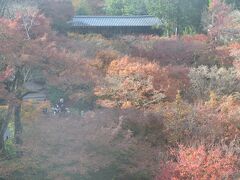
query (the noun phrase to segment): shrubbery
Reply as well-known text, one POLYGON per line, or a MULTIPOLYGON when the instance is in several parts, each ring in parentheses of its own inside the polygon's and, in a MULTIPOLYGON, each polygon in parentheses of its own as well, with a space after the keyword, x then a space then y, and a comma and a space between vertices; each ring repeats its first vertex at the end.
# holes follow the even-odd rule
POLYGON ((202 179, 232 179, 234 174, 237 170, 237 156, 236 156, 230 152, 224 152, 221 148, 217 147, 211 147, 207 148, 203 145, 196 147, 187 147, 180 145, 178 151, 173 150, 172 155, 176 161, 170 161, 163 165, 162 170, 160 174, 155 180, 163 180, 172 179, 179 180, 202 179))
POLYGON ((48 90, 47 95, 48 93, 48 98, 51 102, 52 103, 54 104, 57 103, 60 98, 65 98, 66 100, 66 95, 63 90, 62 90, 57 87, 53 86, 49 86, 47 92, 48 90))
MULTIPOLYGON (((99 172, 113 163, 117 165, 126 175, 136 176, 142 171, 147 172, 148 176, 144 174, 139 176, 151 178, 159 174, 159 179, 192 179, 217 178, 226 175, 232 176, 238 168, 237 163, 239 155, 239 121, 239 73, 236 68, 219 67, 220 61, 211 60, 212 56, 208 57, 213 51, 209 50, 205 46, 207 39, 202 35, 198 37, 183 37, 181 41, 174 39, 164 39, 157 37, 122 37, 119 44, 109 49, 117 40, 108 40, 100 36, 90 36, 73 37, 78 41, 75 46, 69 42, 65 45, 73 51, 66 56, 66 60, 71 59, 71 64, 56 78, 63 77, 58 83, 53 77, 52 81, 55 87, 61 87, 67 94, 72 105, 80 110, 87 110, 82 117, 80 122, 84 125, 84 139, 97 151, 97 155, 92 158, 97 162, 90 168, 97 167, 99 172), (136 54, 125 55, 129 49, 133 50, 138 45, 145 50, 139 53, 150 53, 141 57, 136 54), (95 46, 84 54, 78 55, 78 49, 84 51, 84 46, 95 46), (102 157, 106 160, 105 164, 98 161, 98 157, 102 157), (159 171, 158 162, 163 162, 159 171), (100 107, 92 112, 88 110, 100 107), (175 151, 168 151, 169 147, 175 151), (195 64, 191 61, 194 57, 195 64), (209 67, 200 64, 211 65, 209 67), (219 66, 211 66, 215 63, 219 66), (178 147, 178 143, 183 145, 178 147), (95 101, 99 106, 96 106, 95 101)), ((237 59, 237 45, 231 45, 232 55, 237 59)), ((63 95, 54 88, 52 94, 59 97, 63 95)), ((229 53, 225 56, 229 58, 229 53)))
POLYGON ((173 67, 175 66, 162 67, 155 63, 149 62, 143 59, 133 58, 126 56, 119 59, 113 60, 108 67, 107 71, 107 75, 105 84, 96 88, 96 95, 103 99, 107 99, 113 101, 116 106, 124 108, 126 103, 134 107, 148 107, 152 104, 156 104, 166 98, 170 100, 174 99, 176 95, 178 90, 183 91, 188 87, 189 80, 187 76, 188 70, 187 68, 179 66, 173 67))
POLYGON ((229 95, 235 92, 239 92, 240 91, 240 87, 239 76, 235 68, 228 68, 228 69, 223 67, 219 68, 216 66, 209 68, 206 66, 200 66, 197 68, 192 68, 189 73, 189 76, 191 84, 191 92, 193 96, 199 98, 199 99, 208 97, 210 92, 210 91, 214 91, 217 95, 221 95, 221 96, 225 95, 229 95))
POLYGON ((164 39, 164 38, 154 41, 151 44, 151 41, 145 45, 140 44, 135 44, 131 49, 131 55, 137 57, 146 58, 150 60, 154 60, 162 65, 192 65, 194 66, 204 64, 212 64, 217 63, 209 60, 214 58, 214 55, 209 52, 209 48, 205 38, 196 38, 196 40, 194 40, 194 37, 183 37, 183 40, 177 40, 173 38, 171 39, 164 39), (189 39, 193 39, 193 40, 190 41, 189 39))

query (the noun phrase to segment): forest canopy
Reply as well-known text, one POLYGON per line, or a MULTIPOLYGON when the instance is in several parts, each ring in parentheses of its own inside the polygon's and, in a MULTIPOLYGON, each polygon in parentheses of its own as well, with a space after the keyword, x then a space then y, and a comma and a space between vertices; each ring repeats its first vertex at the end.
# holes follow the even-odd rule
MULTIPOLYGON (((158 17, 164 22, 165 30, 165 34, 172 34, 176 32, 176 27, 181 34, 197 33, 202 32, 203 28, 201 21, 202 19, 202 15, 207 9, 212 0, 190 0, 146 0, 103 0, 93 1, 79 0, 71 0, 74 7, 76 14, 81 15, 153 15, 158 17)), ((227 0, 226 2, 230 4, 234 8, 240 8, 240 3, 236 0, 227 0)))
MULTIPOLYGON (((240 175, 240 42, 240 13, 238 0, 94 0, 0 0, 0 179, 42 179, 123 180, 198 180, 239 179, 240 175), (144 34, 138 33, 122 34, 117 31, 113 32, 114 36, 105 36, 97 30, 97 34, 79 31, 74 31, 68 23, 75 15, 114 16, 141 16, 127 19, 141 18, 145 15, 157 16, 164 23, 164 34, 144 34)), ((158 18, 145 17, 149 20, 158 18)), ((114 30, 107 27, 108 31, 114 30)))

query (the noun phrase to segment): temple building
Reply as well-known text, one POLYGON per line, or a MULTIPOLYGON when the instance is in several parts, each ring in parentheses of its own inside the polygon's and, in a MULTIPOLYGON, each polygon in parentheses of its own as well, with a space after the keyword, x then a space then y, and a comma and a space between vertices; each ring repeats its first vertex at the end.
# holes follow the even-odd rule
POLYGON ((112 36, 121 34, 154 34, 161 35, 163 31, 162 28, 162 23, 160 19, 156 17, 144 15, 145 16, 74 16, 71 21, 67 22, 70 24, 71 28, 72 31, 77 32, 81 34, 95 33, 104 35, 105 36, 112 36))

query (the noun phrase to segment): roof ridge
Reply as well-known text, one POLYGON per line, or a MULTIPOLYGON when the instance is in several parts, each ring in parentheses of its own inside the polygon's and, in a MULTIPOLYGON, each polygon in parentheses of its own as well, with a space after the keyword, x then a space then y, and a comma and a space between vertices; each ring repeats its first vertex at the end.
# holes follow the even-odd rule
POLYGON ((71 25, 73 26, 151 26, 162 25, 162 24, 161 20, 157 17, 147 15, 144 16, 76 16, 71 19, 73 20, 68 22, 73 24, 71 25))
POLYGON ((157 18, 156 16, 148 15, 138 15, 124 16, 90 16, 82 15, 78 15, 73 17, 74 18, 157 18))

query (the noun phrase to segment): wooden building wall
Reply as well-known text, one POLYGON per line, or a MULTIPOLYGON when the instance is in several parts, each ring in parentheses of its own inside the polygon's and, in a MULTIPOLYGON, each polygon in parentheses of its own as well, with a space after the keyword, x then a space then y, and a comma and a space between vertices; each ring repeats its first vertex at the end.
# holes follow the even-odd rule
POLYGON ((130 34, 151 34, 160 35, 164 32, 160 29, 158 29, 147 26, 142 26, 136 27, 138 26, 130 27, 117 27, 111 26, 113 27, 74 27, 73 26, 72 31, 82 34, 88 34, 92 33, 101 34, 108 37, 119 35, 130 34))

